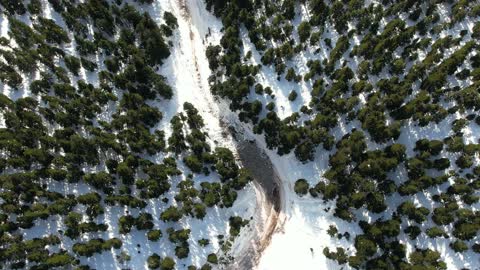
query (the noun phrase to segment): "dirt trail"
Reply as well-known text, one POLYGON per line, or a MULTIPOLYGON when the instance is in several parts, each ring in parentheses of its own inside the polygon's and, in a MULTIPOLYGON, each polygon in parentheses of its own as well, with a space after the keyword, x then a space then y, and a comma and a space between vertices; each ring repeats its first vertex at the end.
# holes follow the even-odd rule
MULTIPOLYGON (((283 202, 283 189, 281 180, 270 160, 256 144, 243 138, 240 133, 230 128, 229 124, 224 122, 219 110, 214 110, 210 102, 208 102, 209 111, 212 115, 216 115, 220 122, 220 126, 225 130, 225 136, 228 136, 229 130, 236 143, 238 155, 244 167, 250 170, 253 175, 257 198, 254 221, 250 225, 252 232, 245 240, 249 242, 240 251, 236 251, 236 255, 233 263, 225 268, 230 269, 254 269, 258 263, 262 253, 269 244, 274 233, 282 227, 284 219, 282 214, 283 202)), ((200 70, 198 56, 195 47, 195 40, 197 37, 192 29, 193 25, 189 7, 185 0, 176 0, 176 3, 180 8, 182 18, 188 25, 191 44, 191 52, 195 69, 196 84, 198 88, 203 94, 205 98, 210 95, 209 90, 202 86, 202 76, 200 70)), ((241 122, 233 124, 241 126, 241 122)))

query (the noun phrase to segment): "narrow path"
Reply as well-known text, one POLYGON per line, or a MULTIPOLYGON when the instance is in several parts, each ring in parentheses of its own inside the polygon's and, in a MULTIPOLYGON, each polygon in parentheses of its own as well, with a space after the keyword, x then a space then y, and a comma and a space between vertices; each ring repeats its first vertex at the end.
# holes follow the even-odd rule
MULTIPOLYGON (((241 250, 234 250, 234 262, 226 269, 254 269, 258 263, 262 253, 269 244, 273 235, 283 223, 282 209, 284 208, 282 182, 279 176, 267 155, 263 153, 262 149, 258 147, 256 143, 245 139, 242 135, 243 125, 236 118, 234 123, 228 123, 224 121, 223 113, 216 104, 216 100, 212 96, 208 87, 207 78, 203 78, 200 70, 198 53, 195 48, 195 44, 199 39, 192 28, 196 26, 193 24, 189 6, 187 0, 174 0, 170 3, 179 7, 181 19, 188 24, 188 34, 190 38, 190 48, 195 72, 194 76, 196 89, 191 89, 200 91, 207 107, 208 113, 214 116, 218 119, 220 125, 226 138, 230 134, 234 139, 237 152, 243 166, 250 170, 254 178, 256 194, 256 201, 255 216, 250 224, 251 232, 243 241, 249 242, 242 246, 241 250), (237 127, 236 131, 230 128, 231 124, 237 127)), ((182 43, 180 46, 184 47, 182 43)))
MULTIPOLYGON (((182 18, 186 21, 189 27, 189 33, 190 41, 192 42, 191 51, 191 52, 193 56, 193 60, 195 71, 196 86, 197 85, 199 90, 203 93, 206 98, 207 94, 202 84, 202 77, 200 71, 199 63, 194 43, 196 37, 192 29, 192 21, 188 5, 186 4, 186 0, 176 0, 180 8, 182 18)), ((209 113, 214 114, 214 110, 210 102, 206 103, 208 104, 209 113)))

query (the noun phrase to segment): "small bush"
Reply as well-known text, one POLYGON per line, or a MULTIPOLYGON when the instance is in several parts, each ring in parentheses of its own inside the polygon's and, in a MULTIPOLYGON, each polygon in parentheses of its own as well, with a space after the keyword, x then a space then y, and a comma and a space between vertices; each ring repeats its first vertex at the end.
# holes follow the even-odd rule
POLYGON ((295 183, 294 187, 294 191, 299 195, 302 196, 306 194, 307 194, 308 190, 309 190, 309 186, 308 182, 304 179, 298 179, 295 183))

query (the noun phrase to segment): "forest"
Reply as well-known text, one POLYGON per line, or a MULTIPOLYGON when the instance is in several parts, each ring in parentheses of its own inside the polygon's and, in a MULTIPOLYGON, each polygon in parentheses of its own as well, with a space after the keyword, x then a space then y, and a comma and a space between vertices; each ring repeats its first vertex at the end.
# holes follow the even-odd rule
MULTIPOLYGON (((115 251, 117 261, 126 268, 134 255, 123 250, 123 240, 136 231, 153 243, 158 241, 172 243, 174 258, 152 253, 145 262, 150 269, 177 269, 176 260, 189 256, 191 241, 198 241, 199 246, 207 246, 210 240, 190 234, 190 229, 179 229, 178 222, 190 218, 202 221, 210 208, 231 208, 238 194, 251 180, 249 173, 237 163, 230 149, 222 147, 213 148, 207 140, 209 135, 204 129, 204 121, 193 104, 185 102, 173 119, 167 119, 169 134, 159 127, 165 115, 158 103, 169 102, 175 94, 165 77, 158 72, 171 53, 172 39, 178 25, 176 16, 166 10, 162 16, 163 24, 159 24, 145 11, 153 1, 138 1, 134 2, 93 0, 83 1, 19 1, 1 0, 0 8, 2 19, 8 21, 8 34, 0 39, 0 79, 3 89, 0 95, 0 110, 3 124, 0 130, 0 199, 0 267, 6 269, 48 269, 66 267, 70 269, 93 269, 87 259, 98 254, 115 251), (57 232, 32 238, 30 231, 39 227, 42 221, 62 223, 57 232), (104 218, 114 209, 122 209, 123 213, 113 224, 104 218), (53 187, 79 185, 89 191, 80 193, 53 187), (155 217, 148 209, 152 201, 163 206, 155 217), (44 17, 46 7, 59 16, 54 19, 44 17), (96 74, 98 82, 87 81, 83 74, 96 74), (30 95, 13 98, 11 94, 27 91, 30 95), (212 179, 199 183, 198 174, 212 179)), ((226 250, 246 222, 240 217, 232 216, 229 222, 232 235, 225 235, 222 246, 226 250)), ((214 252, 205 257, 201 265, 190 265, 187 269, 210 269, 219 261, 214 252)))
MULTIPOLYGON (((308 0, 304 1, 207 1, 207 8, 222 20, 225 29, 220 44, 209 47, 206 54, 213 74, 210 79, 212 93, 230 101, 230 109, 257 134, 263 138, 268 148, 281 156, 293 154, 300 163, 317 162, 316 157, 328 155, 328 167, 320 179, 297 179, 293 190, 301 197, 334 202, 334 216, 349 223, 356 223, 364 233, 346 238, 356 250, 324 248, 323 253, 327 258, 356 269, 447 269, 439 250, 415 248, 407 253, 407 242, 417 243, 418 239, 443 237, 449 239, 451 249, 458 254, 470 251, 477 254, 469 258, 474 270, 480 247, 478 235, 480 227, 479 197, 480 169, 480 141, 469 139, 469 132, 478 132, 480 123, 479 32, 480 5, 474 1, 395 1, 385 0, 376 2, 359 0, 341 1, 308 0), (401 134, 408 128, 432 128, 447 121, 443 128, 448 135, 437 140, 427 137, 405 140, 401 134), (428 194, 429 204, 424 206, 412 197, 422 193, 428 194), (338 131, 346 126, 354 126, 340 136, 338 131), (299 105, 295 104, 300 90, 304 93, 299 105), (295 108, 289 113, 279 113, 286 107, 295 108), (263 74, 270 74, 275 79, 266 79, 263 74), (282 89, 272 92, 272 84, 282 89)), ((330 230, 332 238, 342 239, 345 235, 332 223, 330 230)))
MULTIPOLYGON (((328 236, 318 255, 328 259, 328 267, 352 269, 457 269, 459 261, 465 269, 476 269, 480 253, 480 2, 464 0, 298 0, 212 0, 175 2, 164 0, 0 0, 0 269, 203 269, 226 269, 236 258, 232 255, 256 222, 244 206, 255 179, 239 160, 236 149, 214 136, 211 122, 224 120, 207 118, 202 102, 180 102, 179 95, 202 89, 177 89, 186 74, 169 74, 187 47, 182 36, 185 21, 193 25, 186 34, 193 40, 205 23, 209 33, 202 38, 204 63, 189 59, 199 74, 187 74, 201 81, 201 68, 208 66, 208 91, 219 105, 226 104, 240 124, 272 159, 274 165, 291 165, 292 175, 281 175, 287 200, 287 224, 291 207, 314 206, 328 218, 327 226, 319 229, 328 236), (317 174, 307 173, 308 166, 319 167, 317 174), (210 16, 201 23, 203 9, 210 16), (211 27, 219 38, 209 38, 211 27), (188 11, 198 17, 183 18, 188 11)), ((225 129, 235 129, 234 124, 227 123, 225 129)))

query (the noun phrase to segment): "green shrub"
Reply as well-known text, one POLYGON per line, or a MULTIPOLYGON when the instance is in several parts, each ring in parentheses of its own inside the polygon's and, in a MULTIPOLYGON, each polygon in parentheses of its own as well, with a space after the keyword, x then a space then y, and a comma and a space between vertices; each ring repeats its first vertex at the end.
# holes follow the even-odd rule
POLYGON ((291 102, 292 101, 296 100, 296 99, 298 95, 296 91, 292 90, 289 95, 288 98, 291 102))
POLYGON ((161 230, 152 230, 147 233, 147 238, 151 241, 158 241, 162 235, 162 234, 161 230))
POLYGON ((218 262, 218 260, 216 254, 212 253, 207 256, 207 261, 212 264, 217 264, 218 262))
POLYGON ((294 191, 299 195, 302 196, 308 193, 309 187, 309 183, 304 179, 298 179, 295 183, 294 187, 294 191))

